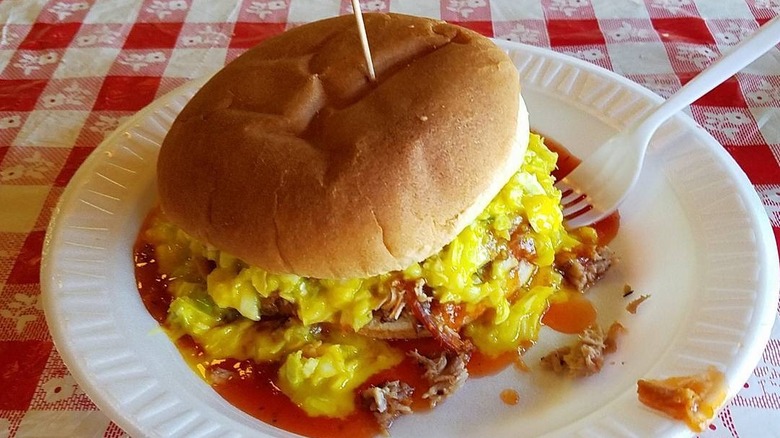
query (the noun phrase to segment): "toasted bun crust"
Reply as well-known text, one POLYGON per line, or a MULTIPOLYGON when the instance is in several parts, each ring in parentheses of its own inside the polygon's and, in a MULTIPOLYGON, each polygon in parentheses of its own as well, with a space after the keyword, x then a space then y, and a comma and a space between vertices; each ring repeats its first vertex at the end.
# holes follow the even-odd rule
POLYGON ((527 114, 519 96, 519 75, 509 58, 488 39, 471 31, 438 21, 394 14, 366 14, 365 21, 378 79, 375 84, 369 81, 353 16, 342 16, 294 28, 251 49, 215 75, 184 108, 164 140, 157 165, 161 207, 173 221, 190 234, 267 271, 321 278, 365 277, 404 268, 435 253, 473 221, 521 164, 528 139, 527 114))

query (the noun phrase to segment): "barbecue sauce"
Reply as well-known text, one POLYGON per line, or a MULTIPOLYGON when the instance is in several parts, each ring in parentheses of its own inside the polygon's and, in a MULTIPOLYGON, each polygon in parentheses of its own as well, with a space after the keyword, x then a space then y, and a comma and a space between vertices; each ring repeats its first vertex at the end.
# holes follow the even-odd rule
MULTIPOLYGON (((168 284, 167 280, 160 275, 155 257, 153 245, 140 239, 135 244, 134 253, 135 275, 138 289, 143 303, 147 310, 154 319, 161 324, 165 321, 172 298, 167 288, 168 284)), ((142 229, 148 228, 146 222, 142 229)))
POLYGON ((566 296, 563 300, 553 302, 542 318, 542 323, 556 331, 568 334, 575 334, 580 333, 592 325, 596 322, 597 311, 591 301, 586 298, 581 292, 571 291, 567 291, 566 296))
MULTIPOLYGON (((213 367, 210 371, 222 372, 231 377, 219 383, 213 383, 212 388, 233 405, 250 415, 261 420, 270 425, 301 435, 313 437, 370 437, 378 435, 381 431, 380 427, 370 410, 357 408, 351 415, 343 418, 310 417, 281 392, 274 382, 280 365, 276 363, 264 363, 260 364, 250 361, 227 360, 213 367)), ((357 400, 356 404, 360 404, 362 400, 357 400)))

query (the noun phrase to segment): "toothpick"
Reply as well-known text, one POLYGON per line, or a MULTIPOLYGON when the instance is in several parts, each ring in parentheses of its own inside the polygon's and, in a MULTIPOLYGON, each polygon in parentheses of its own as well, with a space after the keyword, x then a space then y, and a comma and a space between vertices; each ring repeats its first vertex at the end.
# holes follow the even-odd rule
POLYGON ((368 69, 369 77, 372 82, 376 81, 376 76, 372 59, 369 46, 366 32, 359 0, 352 0, 353 12, 355 16, 359 32, 362 47, 368 69))

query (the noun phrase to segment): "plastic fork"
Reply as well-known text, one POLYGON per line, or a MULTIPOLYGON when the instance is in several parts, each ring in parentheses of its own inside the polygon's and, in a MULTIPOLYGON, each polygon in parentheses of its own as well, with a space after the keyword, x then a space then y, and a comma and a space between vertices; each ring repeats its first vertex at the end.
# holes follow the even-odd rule
POLYGON ((638 179, 650 139, 659 126, 669 118, 738 72, 780 42, 780 17, 775 17, 695 77, 666 101, 630 127, 622 131, 601 145, 569 174, 554 185, 562 192, 562 205, 567 227, 571 229, 591 224, 613 213, 625 198, 638 179))

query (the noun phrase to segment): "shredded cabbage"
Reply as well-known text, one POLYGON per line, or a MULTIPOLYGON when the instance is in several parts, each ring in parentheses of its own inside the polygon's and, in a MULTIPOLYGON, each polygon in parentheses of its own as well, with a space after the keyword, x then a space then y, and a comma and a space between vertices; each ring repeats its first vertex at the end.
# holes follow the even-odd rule
POLYGON ((403 357, 401 353, 390 348, 382 341, 370 340, 358 335, 350 334, 343 334, 333 339, 334 343, 325 343, 312 348, 305 348, 288 355, 279 371, 279 388, 311 416, 344 417, 354 410, 354 390, 372 375, 399 363, 403 357))

